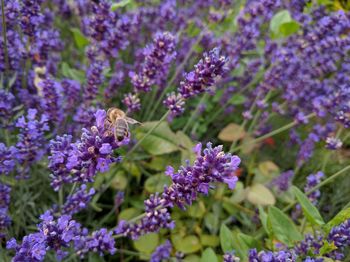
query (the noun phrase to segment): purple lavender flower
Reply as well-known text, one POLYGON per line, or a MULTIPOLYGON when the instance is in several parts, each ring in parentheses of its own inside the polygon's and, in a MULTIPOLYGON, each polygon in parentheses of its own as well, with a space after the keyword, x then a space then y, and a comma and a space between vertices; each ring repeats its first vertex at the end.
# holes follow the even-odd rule
POLYGON ((228 252, 230 253, 225 253, 223 257, 223 261, 226 262, 240 262, 240 258, 234 255, 236 254, 233 252, 228 252))
POLYGON ((141 109, 141 105, 140 100, 137 95, 137 94, 128 93, 124 95, 123 104, 128 108, 128 112, 132 112, 139 111, 141 109))
POLYGON ((120 142, 116 141, 113 132, 113 126, 106 121, 106 112, 103 110, 98 110, 95 114, 96 121, 94 126, 91 127, 90 130, 83 128, 82 138, 73 144, 70 136, 57 137, 56 141, 51 141, 51 153, 49 166, 53 173, 51 185, 53 186, 55 190, 58 190, 63 183, 82 182, 92 182, 94 177, 97 172, 106 172, 111 164, 120 160, 120 158, 113 156, 113 150, 129 142, 129 137, 120 142))
POLYGON ((11 117, 12 116, 14 112, 13 111, 15 100, 15 98, 12 93, 4 91, 5 90, 0 90, 0 116, 2 124, 6 127, 9 123, 6 123, 11 117))
POLYGON ((145 58, 145 60, 138 73, 132 71, 129 73, 132 83, 134 87, 137 92, 142 92, 140 91, 149 92, 152 85, 156 85, 161 86, 166 78, 169 69, 170 63, 176 56, 175 48, 176 42, 175 37, 171 33, 167 32, 159 32, 155 34, 154 39, 152 44, 148 46, 143 50, 143 54, 145 58))
POLYGON ((171 242, 169 240, 165 240, 167 241, 163 244, 158 246, 155 251, 151 254, 150 262, 160 262, 164 260, 164 259, 168 259, 170 256, 170 255, 172 248, 171 242))
POLYGON ((47 117, 44 113, 39 120, 37 117, 37 109, 29 109, 26 117, 22 116, 17 120, 16 125, 20 130, 18 137, 18 141, 16 145, 17 151, 17 157, 16 161, 20 163, 23 174, 27 172, 30 165, 36 161, 40 160, 44 154, 45 150, 45 140, 44 133, 49 130, 47 123, 47 117))
POLYGON ((95 192, 94 188, 91 188, 88 192, 86 188, 87 188, 85 184, 83 184, 75 193, 68 197, 65 204, 63 205, 62 210, 62 214, 71 216, 76 213, 77 213, 86 208, 92 197, 95 193, 95 192))
POLYGON ((100 254, 101 257, 105 251, 106 252, 110 254, 114 254, 116 251, 115 245, 115 241, 112 235, 113 232, 111 231, 108 232, 107 229, 103 228, 92 233, 91 236, 87 235, 87 230, 83 230, 82 234, 75 238, 74 243, 75 249, 78 255, 82 258, 83 258, 85 254, 92 251, 92 252, 96 252, 100 254))
POLYGON ((170 110, 170 114, 171 118, 173 118, 180 115, 185 111, 184 106, 185 102, 184 99, 181 94, 176 94, 175 92, 171 92, 173 93, 168 94, 166 99, 163 102, 164 105, 170 110))
POLYGON ((189 166, 181 167, 177 173, 171 172, 167 174, 172 178, 173 184, 165 188, 163 195, 167 205, 171 206, 176 205, 183 209, 185 208, 185 205, 191 205, 192 201, 196 199, 198 193, 208 194, 211 182, 221 182, 226 183, 231 190, 234 189, 235 185, 238 180, 234 173, 240 163, 240 159, 236 156, 232 156, 231 154, 225 154, 222 150, 222 146, 212 148, 211 143, 208 143, 206 149, 198 155, 196 160, 193 166, 189 166))
POLYGON ((323 238, 321 234, 319 233, 318 232, 315 236, 310 234, 305 235, 304 240, 303 240, 299 243, 295 245, 293 249, 298 256, 306 256, 310 251, 314 254, 319 254, 319 251, 323 244, 323 238))
POLYGON ((103 62, 98 60, 94 60, 90 65, 87 71, 87 73, 86 78, 87 78, 85 87, 84 88, 83 98, 85 103, 89 103, 97 97, 99 87, 103 82, 104 78, 103 74, 103 70, 105 66, 103 62))
POLYGON ((271 184, 277 188, 280 192, 284 192, 288 190, 291 185, 291 181, 294 175, 293 169, 288 171, 284 172, 279 175, 279 176, 272 180, 271 184))
POLYGON ((319 142, 320 139, 319 136, 314 133, 310 133, 307 138, 302 142, 297 158, 297 165, 300 166, 312 157, 316 141, 317 142, 319 142))
POLYGON ((193 166, 181 167, 177 174, 171 166, 167 168, 166 174, 172 178, 172 183, 169 187, 165 186, 164 191, 161 197, 157 194, 151 195, 149 199, 145 200, 145 207, 146 215, 141 219, 140 223, 129 223, 126 221, 120 221, 115 232, 122 235, 131 237, 132 239, 136 239, 141 235, 146 233, 157 232, 162 228, 172 229, 174 225, 168 209, 176 205, 184 210, 186 205, 191 205, 194 200, 196 200, 199 193, 208 194, 211 184, 215 182, 221 182, 226 183, 231 190, 233 190, 238 179, 234 174, 240 163, 240 159, 236 156, 229 154, 225 154, 222 150, 222 146, 213 148, 209 142, 206 149, 202 152, 200 143, 196 147, 197 158, 193 166))
POLYGON ((334 259, 339 260, 343 260, 344 258, 343 250, 350 245, 350 219, 347 220, 341 224, 332 228, 328 236, 327 235, 327 240, 329 243, 333 243, 337 248, 337 250, 331 252, 328 256, 334 259))
POLYGON ((203 54, 203 58, 195 65, 195 69, 189 73, 185 73, 184 76, 185 80, 180 83, 179 92, 184 98, 188 98, 199 94, 209 90, 209 88, 213 86, 219 77, 223 76, 226 70, 225 65, 228 60, 224 56, 220 56, 220 51, 217 47, 212 50, 203 54))
POLYGON ((28 234, 30 235, 24 237, 22 241, 22 244, 17 244, 16 240, 13 238, 7 242, 6 248, 12 250, 10 249, 14 249, 16 252, 15 256, 12 259, 13 262, 20 262, 24 261, 33 262, 43 261, 45 257, 47 251, 46 249, 45 236, 41 233, 34 233, 32 234, 28 234))
POLYGON ((12 146, 9 148, 4 145, 6 144, 0 143, 0 175, 4 174, 7 175, 14 169, 16 164, 15 160, 18 152, 16 148, 12 146))
POLYGON ((286 251, 283 250, 275 252, 267 251, 261 251, 258 253, 256 249, 253 249, 249 250, 249 261, 252 262, 277 262, 292 261, 296 261, 296 257, 294 253, 290 251, 286 250, 286 251))
POLYGON ((58 124, 63 120, 62 99, 61 95, 62 91, 62 89, 61 85, 57 82, 53 80, 49 79, 45 79, 38 84, 39 88, 39 93, 42 97, 42 106, 49 119, 53 123, 58 124))
MULTIPOLYGON (((324 173, 320 171, 315 174, 311 174, 306 178, 307 180, 307 182, 304 188, 304 191, 307 193, 314 187, 318 185, 321 181, 321 180, 324 176, 324 173)), ((309 200, 315 205, 318 203, 318 199, 320 198, 321 194, 320 190, 315 190, 315 191, 309 194, 308 195, 309 200)))
POLYGON ((80 100, 80 95, 81 87, 79 82, 74 80, 68 79, 63 79, 61 83, 62 88, 64 95, 64 108, 65 112, 67 112, 71 113, 76 106, 77 104, 80 100))
POLYGON ((11 222, 11 220, 9 216, 8 215, 8 210, 10 202, 10 195, 11 189, 9 186, 0 183, 0 239, 6 236, 5 232, 6 228, 10 226, 11 222))
POLYGON ((336 150, 342 147, 342 142, 339 138, 331 137, 327 137, 326 142, 326 148, 330 149, 331 150, 336 150))
POLYGON ((17 244, 16 240, 12 239, 7 242, 7 249, 13 249, 17 252, 12 260, 17 262, 24 261, 34 262, 39 261, 43 261, 47 251, 54 250, 58 260, 61 260, 69 253, 64 249, 69 247, 75 238, 79 236, 81 231, 80 224, 73 220, 68 216, 64 215, 55 220, 51 213, 48 211, 40 216, 41 222, 38 226, 39 232, 23 237, 22 244, 17 244))

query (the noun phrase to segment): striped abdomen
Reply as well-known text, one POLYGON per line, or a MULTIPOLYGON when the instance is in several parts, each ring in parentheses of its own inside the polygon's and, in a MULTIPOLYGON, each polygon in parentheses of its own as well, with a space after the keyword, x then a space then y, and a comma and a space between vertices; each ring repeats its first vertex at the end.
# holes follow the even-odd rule
POLYGON ((116 118, 115 124, 115 128, 114 133, 115 131, 115 136, 116 140, 121 141, 125 138, 124 137, 128 136, 128 125, 125 119, 121 118, 117 119, 116 118))

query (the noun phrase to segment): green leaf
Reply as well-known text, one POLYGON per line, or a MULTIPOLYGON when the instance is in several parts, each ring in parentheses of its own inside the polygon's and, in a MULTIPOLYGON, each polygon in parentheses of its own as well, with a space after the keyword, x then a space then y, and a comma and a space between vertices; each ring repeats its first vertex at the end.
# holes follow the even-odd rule
POLYGON ((118 217, 118 221, 125 220, 127 221, 139 215, 140 213, 140 211, 138 209, 134 208, 125 208, 127 209, 123 209, 120 213, 118 217))
POLYGON ((249 247, 246 242, 247 241, 243 240, 242 233, 238 230, 236 230, 233 234, 233 240, 232 244, 233 248, 237 253, 237 254, 243 261, 247 261, 248 260, 247 258, 249 247))
POLYGON ((118 172, 114 177, 112 180, 111 185, 112 188, 118 190, 123 190, 127 187, 128 181, 128 180, 124 174, 124 172, 118 172))
POLYGON ((161 174, 156 174, 148 178, 145 183, 145 189, 150 193, 163 192, 165 184, 166 185, 170 185, 171 181, 170 177, 167 176, 163 173, 159 173, 161 174))
MULTIPOLYGON (((176 142, 177 140, 175 133, 173 133, 169 127, 167 122, 162 122, 155 130, 142 141, 141 146, 149 153, 153 155, 161 155, 170 153, 180 150, 176 142)), ((136 134, 136 136, 139 140, 143 138, 148 131, 158 124, 157 120, 152 122, 146 122, 141 126, 136 134)))
POLYGON ((74 39, 76 44, 78 48, 82 49, 83 48, 89 44, 89 41, 82 33, 78 28, 72 28, 70 29, 73 34, 74 39))
POLYGON ((230 104, 235 105, 239 105, 243 104, 246 100, 246 97, 242 95, 238 94, 235 94, 235 96, 234 94, 230 100, 230 104))
POLYGON ((189 160, 191 164, 192 163, 195 161, 196 157, 196 156, 193 150, 194 144, 190 138, 184 133, 182 131, 178 131, 176 134, 177 140, 176 140, 179 147, 181 151, 181 162, 183 163, 187 160, 189 160))
POLYGON ((342 210, 332 219, 324 226, 324 229, 327 235, 330 232, 333 227, 337 226, 345 221, 350 218, 350 207, 343 210, 342 210))
POLYGON ((259 212, 259 217, 264 229, 265 229, 266 232, 269 236, 271 233, 271 232, 269 228, 267 222, 268 224, 268 216, 264 210, 261 206, 258 206, 259 212))
POLYGON ((158 246, 159 242, 159 235, 154 233, 150 233, 142 236, 137 240, 133 241, 133 242, 135 249, 143 253, 150 254, 151 254, 154 249, 158 246))
POLYGON ((180 236, 174 237, 172 237, 173 242, 176 249, 177 250, 184 253, 185 254, 194 253, 200 250, 201 249, 201 245, 199 239, 194 235, 190 235, 183 238, 179 237, 180 236))
POLYGON ((276 201, 274 196, 270 190, 265 186, 261 184, 256 184, 247 189, 248 191, 247 196, 247 200, 253 204, 256 205, 274 205, 276 201))
POLYGON ((79 70, 78 70, 71 68, 70 67, 67 63, 63 62, 61 68, 63 76, 79 81, 81 83, 83 83, 85 79, 85 73, 79 70))
POLYGON ((222 224, 220 228, 220 242, 222 250, 224 253, 227 252, 232 251, 233 245, 232 247, 233 238, 232 233, 225 224, 222 224))
POLYGON ((116 3, 114 3, 112 4, 110 9, 112 10, 110 11, 115 11, 120 8, 124 7, 132 2, 132 0, 123 0, 121 1, 120 1, 116 3))
POLYGON ((192 204, 188 209, 188 212, 187 212, 190 217, 197 218, 202 218, 204 215, 206 211, 206 209, 204 204, 201 200, 200 202, 192 204))
POLYGON ((206 248, 204 252, 202 254, 200 262, 218 262, 217 256, 216 255, 212 248, 206 248))
POLYGON ((285 214, 279 209, 273 206, 269 206, 268 217, 268 223, 269 229, 278 240, 289 246, 293 246, 293 243, 297 241, 301 241, 303 238, 300 232, 299 232, 294 224, 289 217, 285 214))
POLYGON ((319 251, 321 256, 322 256, 333 251, 337 249, 337 248, 334 243, 335 242, 330 243, 326 241, 325 241, 323 245, 320 249, 320 251, 319 251))
POLYGON ((287 37, 295 33, 300 29, 300 25, 296 21, 292 21, 287 23, 282 24, 280 28, 280 32, 283 37, 287 37))
POLYGON ((215 247, 219 245, 220 243, 220 241, 218 237, 214 235, 200 235, 200 241, 202 246, 206 246, 215 247))
POLYGON ((309 221, 311 223, 314 225, 323 225, 324 223, 324 221, 318 210, 310 201, 304 193, 300 191, 297 187, 293 186, 292 189, 293 192, 298 201, 299 202, 306 217, 309 221))
POLYGON ((270 23, 270 29, 274 38, 286 37, 298 31, 300 26, 297 22, 293 20, 288 10, 282 10, 274 15, 271 20, 270 23))

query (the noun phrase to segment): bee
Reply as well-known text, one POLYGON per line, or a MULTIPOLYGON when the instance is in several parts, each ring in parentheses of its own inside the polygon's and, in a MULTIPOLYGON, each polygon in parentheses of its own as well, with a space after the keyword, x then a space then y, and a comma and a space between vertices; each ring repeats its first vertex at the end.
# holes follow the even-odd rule
POLYGON ((114 136, 116 141, 121 141, 126 137, 129 135, 129 124, 142 124, 136 120, 126 116, 126 113, 120 109, 113 107, 107 110, 107 119, 109 123, 113 126, 114 130, 114 136))

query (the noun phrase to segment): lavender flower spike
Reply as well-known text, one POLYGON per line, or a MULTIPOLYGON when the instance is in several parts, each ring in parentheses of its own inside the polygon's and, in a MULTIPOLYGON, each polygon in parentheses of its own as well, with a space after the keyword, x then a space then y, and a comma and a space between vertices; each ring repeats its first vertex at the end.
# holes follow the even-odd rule
POLYGON ((217 79, 218 78, 223 76, 226 70, 225 65, 228 59, 218 53, 221 51, 217 48, 213 48, 215 49, 203 54, 203 58, 195 65, 195 69, 189 73, 184 73, 185 80, 181 82, 178 91, 184 98, 188 98, 197 95, 206 91, 213 86, 217 79))
POLYGON ((150 262, 160 262, 164 260, 164 259, 168 259, 170 257, 171 249, 172 251, 172 246, 169 240, 168 239, 165 243, 157 247, 155 251, 152 254, 150 260, 150 262))

